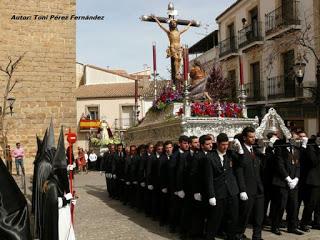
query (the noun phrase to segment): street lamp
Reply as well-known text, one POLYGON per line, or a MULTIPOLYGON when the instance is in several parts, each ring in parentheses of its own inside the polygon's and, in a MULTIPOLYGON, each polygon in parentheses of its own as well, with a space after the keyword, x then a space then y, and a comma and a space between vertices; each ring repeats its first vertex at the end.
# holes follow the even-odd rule
POLYGON ((7 100, 9 104, 10 112, 10 113, 12 117, 13 109, 13 105, 16 99, 14 97, 10 97, 8 98, 7 99, 7 100))
POLYGON ((302 84, 305 72, 306 63, 302 62, 301 58, 294 66, 293 71, 294 69, 295 76, 299 87, 300 85, 301 87, 301 83, 302 84))

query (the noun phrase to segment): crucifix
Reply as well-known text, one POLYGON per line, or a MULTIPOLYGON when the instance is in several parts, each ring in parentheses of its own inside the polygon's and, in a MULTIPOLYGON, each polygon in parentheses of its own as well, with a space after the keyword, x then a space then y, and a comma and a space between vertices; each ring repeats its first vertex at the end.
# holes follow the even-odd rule
POLYGON ((181 67, 181 63, 183 48, 181 45, 180 39, 181 35, 187 31, 191 26, 195 27, 199 27, 200 23, 196 21, 192 20, 191 21, 187 20, 175 19, 178 14, 177 10, 175 10, 172 1, 168 6, 168 17, 157 17, 154 15, 147 16, 147 15, 142 16, 141 19, 143 21, 152 22, 156 22, 160 27, 164 31, 165 31, 169 39, 170 45, 167 50, 167 57, 171 59, 171 77, 174 85, 178 85, 181 86, 183 79, 180 71, 181 67), (177 28, 178 25, 182 25, 187 26, 180 31, 177 28), (169 29, 165 28, 161 23, 165 23, 169 24, 169 29))

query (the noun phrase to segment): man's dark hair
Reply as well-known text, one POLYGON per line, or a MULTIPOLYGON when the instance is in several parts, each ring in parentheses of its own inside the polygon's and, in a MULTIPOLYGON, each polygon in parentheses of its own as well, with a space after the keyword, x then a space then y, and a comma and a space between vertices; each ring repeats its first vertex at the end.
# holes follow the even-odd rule
POLYGON ((173 145, 172 141, 165 141, 164 144, 164 146, 166 146, 170 144, 173 146, 173 145))
POLYGON ((220 133, 217 137, 217 143, 228 142, 229 140, 228 136, 226 136, 228 135, 224 133, 220 133))
POLYGON ((17 141, 16 146, 20 145, 20 142, 18 142, 17 141))
POLYGON ((302 133, 306 134, 306 132, 302 130, 301 130, 297 131, 297 133, 298 135, 302 133))
POLYGON ((189 142, 189 137, 185 135, 183 135, 179 137, 179 143, 185 142, 189 142))
POLYGON ((189 138, 189 142, 191 145, 192 141, 193 140, 199 138, 196 136, 192 136, 190 137, 189 138))
POLYGON ((272 132, 270 132, 265 136, 269 139, 270 139, 274 136, 276 136, 276 133, 272 132))
POLYGON ((234 137, 234 139, 238 139, 241 143, 243 140, 243 138, 242 133, 238 133, 240 134, 236 134, 234 137))
POLYGON ((245 127, 242 132, 243 137, 247 137, 248 135, 248 133, 255 133, 255 129, 252 127, 245 127))
POLYGON ((152 145, 153 145, 150 141, 148 144, 147 142, 146 149, 147 149, 152 145))
POLYGON ((199 139, 199 141, 201 145, 205 144, 206 141, 211 140, 213 139, 208 135, 202 135, 199 139))
POLYGON ((157 147, 162 146, 165 144, 161 141, 158 141, 155 146, 155 148, 159 148, 157 147))
POLYGON ((117 149, 119 146, 123 147, 123 145, 124 144, 120 143, 118 144, 117 145, 117 149))

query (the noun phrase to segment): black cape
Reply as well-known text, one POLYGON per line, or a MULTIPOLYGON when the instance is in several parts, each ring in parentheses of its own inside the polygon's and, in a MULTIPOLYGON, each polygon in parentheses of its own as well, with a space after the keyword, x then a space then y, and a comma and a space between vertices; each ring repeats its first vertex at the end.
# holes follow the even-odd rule
POLYGON ((0 222, 0 240, 31 240, 29 214, 26 200, 24 196, 21 192, 15 181, 12 177, 8 171, 1 158, 0 159, 0 222))

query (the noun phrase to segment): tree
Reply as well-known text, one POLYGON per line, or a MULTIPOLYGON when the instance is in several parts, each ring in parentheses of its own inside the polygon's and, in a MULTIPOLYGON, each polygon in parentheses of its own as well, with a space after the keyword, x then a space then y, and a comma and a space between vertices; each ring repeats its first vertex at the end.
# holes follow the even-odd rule
POLYGON ((17 78, 13 78, 13 76, 16 70, 18 65, 24 57, 25 53, 24 54, 20 56, 15 60, 14 61, 11 57, 7 57, 9 61, 6 67, 4 69, 1 65, 0 67, 0 71, 4 73, 5 77, 4 82, 4 87, 2 95, 3 97, 1 109, 0 114, 0 120, 1 140, 1 144, 3 152, 4 157, 6 153, 6 148, 8 140, 7 141, 8 127, 8 121, 6 121, 6 117, 8 113, 7 110, 9 107, 7 104, 7 100, 10 94, 11 93, 18 82, 17 78))
POLYGON ((232 86, 230 79, 226 78, 223 77, 223 73, 221 68, 219 64, 214 64, 208 77, 207 84, 206 88, 209 95, 212 99, 214 101, 222 100, 225 99, 229 98, 230 94, 230 90, 232 86))

